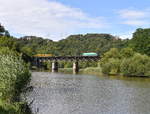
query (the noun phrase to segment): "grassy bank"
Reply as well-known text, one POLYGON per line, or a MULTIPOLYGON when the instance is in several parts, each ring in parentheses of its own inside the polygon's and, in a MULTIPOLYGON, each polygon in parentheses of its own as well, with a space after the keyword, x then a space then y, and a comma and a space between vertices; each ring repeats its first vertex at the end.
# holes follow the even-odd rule
POLYGON ((89 68, 81 69, 80 72, 82 74, 89 74, 98 75, 102 75, 102 72, 100 67, 87 67, 89 68))
POLYGON ((4 48, 2 49, 0 49, 0 114, 29 114, 31 113, 27 112, 27 108, 28 108, 26 103, 20 102, 20 95, 23 90, 23 89, 29 81, 30 79, 31 74, 30 74, 28 65, 25 63, 24 62, 18 54, 13 51, 8 50, 10 49, 4 48))
POLYGON ((59 72, 65 73, 69 73, 69 74, 73 72, 73 69, 71 68, 59 68, 59 72))
MULTIPOLYGON (((141 75, 131 75, 133 74, 125 75, 121 74, 123 73, 119 73, 113 74, 115 73, 111 74, 106 74, 102 72, 102 68, 100 67, 87 67, 89 68, 81 69, 80 68, 79 74, 85 74, 96 75, 100 75, 98 76, 102 75, 105 76, 103 75, 107 76, 105 75, 110 76, 116 76, 121 77, 119 76, 123 77, 121 76, 126 77, 150 77, 150 76, 143 75, 145 76, 141 75)), ((61 68, 60 67, 59 72, 72 74, 73 70, 72 68, 61 68)))
MULTIPOLYGON (((79 74, 91 74, 98 75, 102 75, 102 73, 101 68, 97 67, 87 67, 89 68, 81 69, 80 68, 79 74)), ((60 67, 59 72, 72 74, 73 73, 73 69, 71 68, 61 68, 60 67)))

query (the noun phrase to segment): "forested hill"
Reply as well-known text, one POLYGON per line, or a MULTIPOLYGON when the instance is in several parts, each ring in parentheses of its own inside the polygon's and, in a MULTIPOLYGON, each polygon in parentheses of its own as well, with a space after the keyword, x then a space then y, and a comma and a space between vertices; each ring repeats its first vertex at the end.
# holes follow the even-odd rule
POLYGON ((47 39, 44 39, 40 37, 28 36, 23 37, 17 40, 18 43, 20 47, 21 51, 26 53, 29 55, 33 55, 38 53, 42 54, 43 53, 49 53, 53 54, 57 56, 68 55, 80 55, 81 53, 88 52, 94 52, 103 54, 104 52, 108 51, 111 47, 121 48, 125 47, 128 40, 122 40, 116 37, 109 34, 87 34, 85 35, 72 35, 64 39, 57 42, 47 39))
POLYGON ((80 55, 81 53, 88 52, 92 52, 103 53, 109 50, 110 48, 115 47, 121 48, 124 47, 126 41, 122 41, 122 40, 118 38, 108 34, 87 34, 85 35, 72 35, 67 38, 63 40, 61 40, 58 42, 58 46, 62 48, 60 49, 65 53, 63 54, 72 55, 80 55))

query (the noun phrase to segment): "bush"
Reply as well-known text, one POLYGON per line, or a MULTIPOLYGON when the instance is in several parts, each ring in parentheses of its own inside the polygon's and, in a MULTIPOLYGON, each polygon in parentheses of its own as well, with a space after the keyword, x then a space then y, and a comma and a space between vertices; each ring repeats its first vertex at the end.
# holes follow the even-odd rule
POLYGON ((106 74, 118 74, 120 70, 120 60, 118 59, 110 58, 107 63, 103 64, 102 67, 102 72, 106 74))
POLYGON ((125 75, 142 76, 150 76, 150 57, 149 57, 146 55, 142 55, 138 53, 136 53, 130 48, 125 48, 119 51, 119 50, 114 48, 104 54, 103 58, 101 59, 100 64, 102 68, 102 72, 105 74, 121 74, 125 75))
POLYGON ((125 48, 120 51, 121 57, 122 58, 126 58, 133 57, 133 56, 135 53, 132 48, 125 48))
MULTIPOLYGON (((8 106, 10 103, 10 105, 16 101, 19 101, 19 97, 20 93, 21 92, 23 87, 26 85, 30 78, 30 73, 28 67, 17 53, 8 49, 9 48, 0 48, 0 100, 1 100, 7 104, 3 106, 8 106)), ((2 110, 1 104, 0 107, 2 110)), ((11 106, 14 107, 14 106, 15 105, 11 106)), ((4 107, 3 109, 5 109, 4 107)))
POLYGON ((121 57, 118 49, 117 48, 113 48, 111 49, 103 55, 101 60, 100 61, 101 66, 102 65, 107 63, 108 62, 110 58, 119 59, 121 57))
POLYGON ((150 76, 150 57, 149 57, 145 55, 137 54, 135 54, 132 58, 124 59, 121 64, 121 73, 125 74, 123 75, 127 75, 142 76, 150 76))

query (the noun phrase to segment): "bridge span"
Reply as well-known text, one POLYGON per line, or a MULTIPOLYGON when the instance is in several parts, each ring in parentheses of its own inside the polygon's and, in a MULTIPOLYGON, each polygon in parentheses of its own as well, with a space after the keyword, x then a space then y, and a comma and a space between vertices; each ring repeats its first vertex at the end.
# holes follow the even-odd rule
POLYGON ((44 62, 48 61, 52 61, 52 72, 58 72, 58 62, 61 61, 72 61, 73 63, 73 73, 78 73, 79 71, 79 66, 78 62, 82 61, 86 61, 90 62, 94 61, 98 61, 100 60, 100 56, 52 56, 50 57, 33 57, 32 61, 33 65, 38 66, 36 67, 40 67, 40 65, 44 62))

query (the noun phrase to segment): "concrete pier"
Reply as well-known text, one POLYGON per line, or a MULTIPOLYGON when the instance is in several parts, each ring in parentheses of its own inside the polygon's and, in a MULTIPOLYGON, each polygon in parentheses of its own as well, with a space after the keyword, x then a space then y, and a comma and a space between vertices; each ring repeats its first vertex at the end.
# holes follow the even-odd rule
POLYGON ((58 63, 59 62, 55 61, 53 62, 52 63, 52 71, 53 73, 58 72, 58 63))
POLYGON ((73 74, 77 74, 79 72, 79 68, 78 61, 75 61, 73 64, 73 74))

